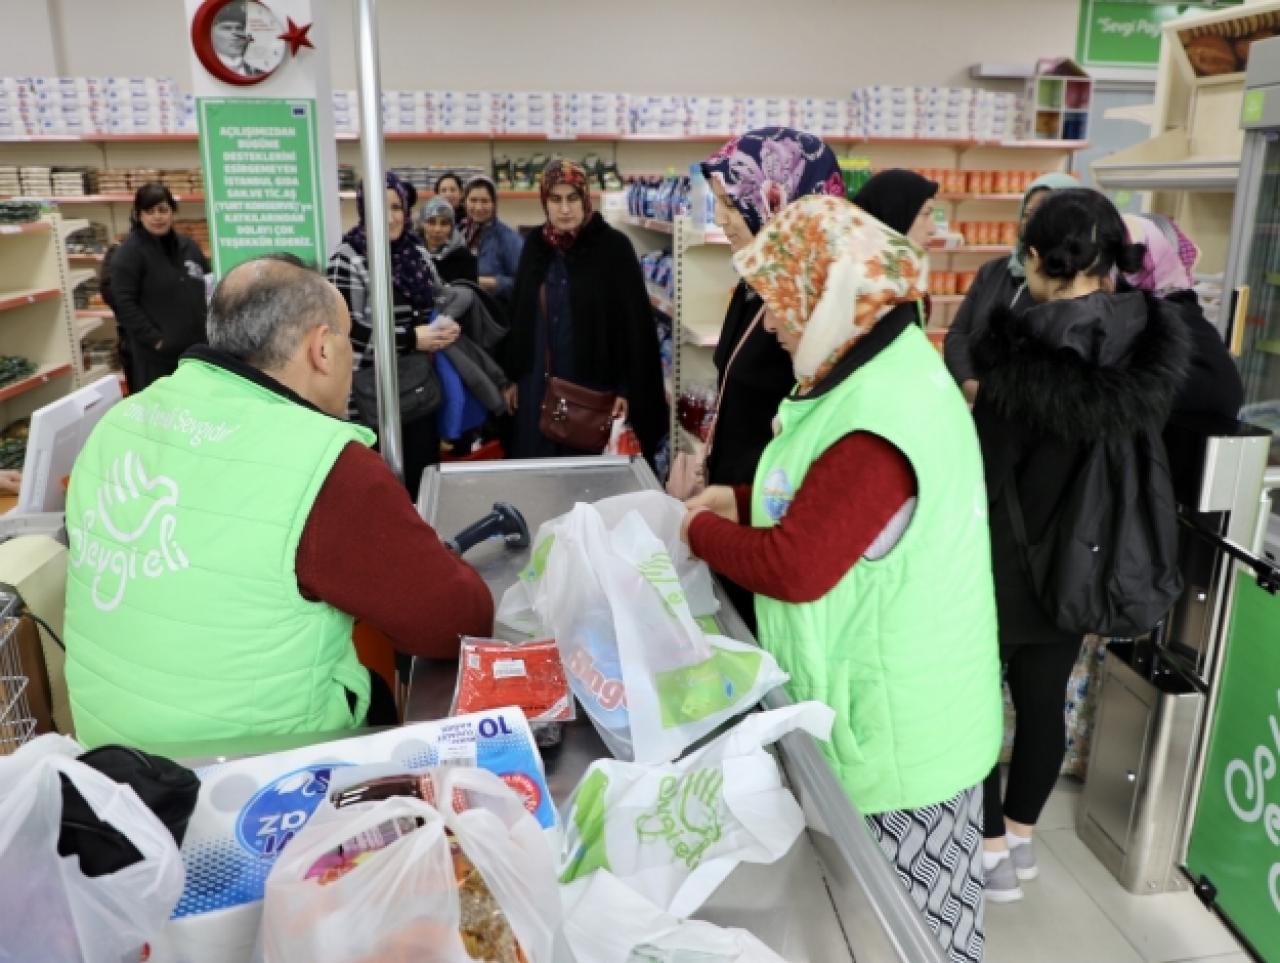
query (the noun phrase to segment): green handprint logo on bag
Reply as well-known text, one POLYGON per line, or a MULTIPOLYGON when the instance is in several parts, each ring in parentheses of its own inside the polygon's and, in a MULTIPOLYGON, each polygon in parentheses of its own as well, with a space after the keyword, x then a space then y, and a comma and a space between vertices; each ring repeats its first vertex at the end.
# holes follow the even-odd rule
POLYGON ((660 783, 655 809, 638 817, 635 823, 638 841, 642 844, 664 842, 670 847, 672 855, 692 870, 699 865, 708 849, 723 837, 722 802, 723 776, 718 769, 696 769, 682 776, 664 776, 660 783))

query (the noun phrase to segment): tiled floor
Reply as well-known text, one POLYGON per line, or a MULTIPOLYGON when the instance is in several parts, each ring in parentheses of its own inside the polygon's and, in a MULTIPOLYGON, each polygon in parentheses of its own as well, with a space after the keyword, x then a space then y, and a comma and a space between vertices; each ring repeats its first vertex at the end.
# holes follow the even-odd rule
POLYGON ((1126 892, 1076 835, 1073 821, 1081 784, 1064 780, 1054 792, 1037 828, 1037 857, 1041 872, 1037 879, 1024 884, 1024 900, 1009 905, 988 904, 986 912, 987 946, 986 963, 1249 963, 1235 939, 1189 891, 1137 897, 1126 892))

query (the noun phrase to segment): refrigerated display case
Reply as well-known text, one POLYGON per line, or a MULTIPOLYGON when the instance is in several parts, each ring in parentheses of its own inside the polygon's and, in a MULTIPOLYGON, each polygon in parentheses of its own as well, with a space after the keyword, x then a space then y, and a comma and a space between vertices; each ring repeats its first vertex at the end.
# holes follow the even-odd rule
MULTIPOLYGON (((1273 432, 1269 462, 1273 478, 1280 469, 1280 37, 1256 43, 1251 51, 1240 123, 1245 133, 1239 181, 1235 199, 1225 285, 1231 296, 1229 343, 1238 363, 1245 389, 1245 402, 1240 418, 1273 432)), ((1280 558, 1280 506, 1273 504, 1267 525, 1259 524, 1258 539, 1252 548, 1280 558)))
MULTIPOLYGON (((695 916, 720 925, 746 928, 791 963, 944 963, 941 949, 811 735, 793 731, 775 747, 785 775, 807 818, 807 830, 783 859, 772 865, 740 865, 695 916)), ((646 464, 639 459, 598 457, 590 458, 453 464, 430 468, 424 476, 418 503, 420 514, 445 537, 485 515, 496 500, 509 500, 523 513, 531 531, 582 501, 589 502, 624 493, 661 488, 646 464)), ((544 754, 548 785, 558 805, 563 804, 593 760, 609 755, 591 723, 582 715, 564 727, 562 744, 544 754)), ((405 716, 408 721, 446 716, 456 676, 455 664, 415 659, 405 716)), ((467 556, 498 600, 529 562, 530 548, 512 550, 496 539, 475 547, 467 556)), ((723 634, 750 641, 750 633, 719 588, 720 611, 716 616, 723 634)), ((791 704, 780 688, 767 696, 762 705, 771 709, 791 704)), ((571 963, 571 956, 560 955, 557 963, 571 963)))

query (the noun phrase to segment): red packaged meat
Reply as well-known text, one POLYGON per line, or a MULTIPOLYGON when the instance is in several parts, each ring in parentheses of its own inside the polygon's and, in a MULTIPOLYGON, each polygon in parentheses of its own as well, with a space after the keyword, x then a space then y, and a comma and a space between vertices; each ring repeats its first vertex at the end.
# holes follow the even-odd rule
POLYGON ((570 721, 575 717, 574 704, 554 639, 514 643, 500 640, 465 637, 461 643, 458 674, 451 714, 481 712, 507 706, 515 706, 522 709, 530 723, 570 721))

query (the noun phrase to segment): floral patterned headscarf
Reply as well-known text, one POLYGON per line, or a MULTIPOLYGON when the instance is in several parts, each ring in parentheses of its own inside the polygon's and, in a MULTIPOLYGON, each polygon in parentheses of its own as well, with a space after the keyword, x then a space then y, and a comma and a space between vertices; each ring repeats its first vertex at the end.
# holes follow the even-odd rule
POLYGON ((752 234, 758 234, 762 226, 794 200, 807 195, 845 196, 845 185, 835 153, 817 136, 786 127, 773 127, 753 130, 732 139, 700 166, 707 180, 718 182, 741 214, 752 234))
POLYGON ((909 239, 882 224, 843 198, 810 195, 795 202, 768 223, 750 244, 733 256, 737 272, 761 297, 776 321, 801 337, 793 358, 794 373, 801 388, 807 391, 824 378, 840 360, 892 307, 921 299, 927 284, 926 254, 909 239))
POLYGON ((543 235, 552 246, 564 250, 571 247, 593 213, 588 176, 584 167, 569 160, 561 159, 550 162, 543 175, 540 184, 541 204, 548 218, 542 229, 543 235), (555 229, 551 224, 548 208, 551 190, 560 184, 567 184, 573 187, 581 194, 584 214, 582 222, 577 229, 566 232, 555 229))

